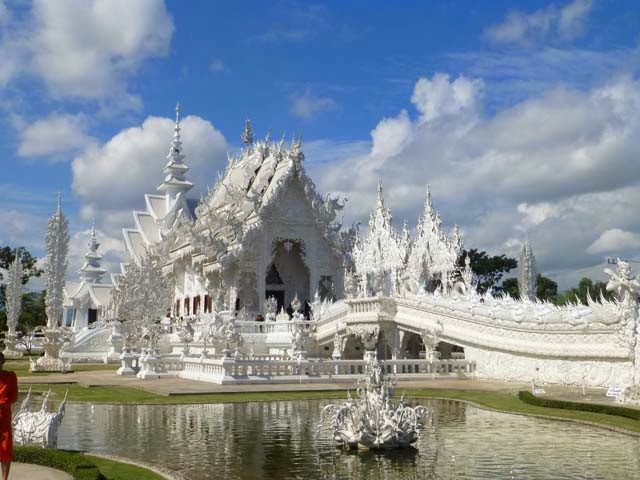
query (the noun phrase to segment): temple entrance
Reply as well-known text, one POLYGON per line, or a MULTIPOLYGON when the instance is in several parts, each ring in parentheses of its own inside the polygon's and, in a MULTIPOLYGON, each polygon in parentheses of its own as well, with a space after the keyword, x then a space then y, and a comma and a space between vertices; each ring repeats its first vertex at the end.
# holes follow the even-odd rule
POLYGON ((267 299, 271 297, 275 298, 277 302, 277 312, 280 312, 281 309, 284 308, 284 304, 285 298, 284 290, 266 290, 265 295, 265 299, 267 299))
POLYGON ((278 311, 283 305, 286 311, 296 295, 306 310, 307 303, 310 299, 309 290, 309 271, 304 262, 305 254, 304 242, 302 240, 285 239, 273 241, 273 260, 267 269, 265 297, 274 296, 278 302, 278 311))

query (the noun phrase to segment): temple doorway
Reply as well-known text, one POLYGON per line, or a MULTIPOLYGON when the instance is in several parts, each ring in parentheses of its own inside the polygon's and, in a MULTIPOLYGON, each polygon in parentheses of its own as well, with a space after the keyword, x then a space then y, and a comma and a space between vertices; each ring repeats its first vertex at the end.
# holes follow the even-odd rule
POLYGON ((296 295, 306 310, 307 303, 310 299, 309 290, 309 270, 304 261, 305 255, 304 241, 300 240, 284 239, 273 242, 273 260, 267 269, 265 297, 274 296, 278 302, 278 311, 283 305, 286 311, 296 295))

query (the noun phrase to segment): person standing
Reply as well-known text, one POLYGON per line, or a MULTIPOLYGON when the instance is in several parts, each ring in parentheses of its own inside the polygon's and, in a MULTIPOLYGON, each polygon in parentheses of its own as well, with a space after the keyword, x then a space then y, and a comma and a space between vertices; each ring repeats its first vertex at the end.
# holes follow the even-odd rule
POLYGON ((15 372, 4 370, 4 365, 5 361, 4 354, 0 352, 0 461, 2 472, 2 480, 8 480, 11 463, 13 456, 12 416, 11 405, 17 401, 18 395, 18 391, 17 378, 15 372))

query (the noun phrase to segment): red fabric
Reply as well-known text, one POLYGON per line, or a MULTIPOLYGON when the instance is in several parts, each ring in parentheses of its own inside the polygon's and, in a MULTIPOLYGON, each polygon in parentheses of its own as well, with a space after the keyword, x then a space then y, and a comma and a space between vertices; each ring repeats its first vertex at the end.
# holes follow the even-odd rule
POLYGON ((8 461, 12 461, 12 448, 13 444, 12 431, 12 418, 11 405, 17 401, 18 395, 18 391, 17 378, 15 373, 11 371, 0 371, 0 462, 8 461))

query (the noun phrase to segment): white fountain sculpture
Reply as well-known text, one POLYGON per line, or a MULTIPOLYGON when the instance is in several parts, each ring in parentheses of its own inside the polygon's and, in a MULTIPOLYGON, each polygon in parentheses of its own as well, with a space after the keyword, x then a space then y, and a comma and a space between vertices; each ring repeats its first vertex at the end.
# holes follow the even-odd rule
POLYGON ((29 391, 22 403, 19 411, 14 415, 12 423, 14 441, 19 445, 37 445, 46 448, 56 448, 57 442, 58 430, 60 426, 65 412, 65 408, 68 391, 56 412, 49 412, 48 407, 48 402, 51 391, 46 393, 40 410, 35 412, 31 412, 28 407, 31 393, 31 388, 29 391))
POLYGON ((325 406, 321 413, 321 420, 318 426, 318 434, 323 429, 331 428, 335 446, 347 449, 357 448, 371 450, 393 449, 412 446, 419 439, 420 431, 432 417, 432 409, 422 406, 412 407, 404 403, 404 396, 396 405, 391 400, 395 387, 383 370, 373 351, 368 353, 364 377, 358 380, 357 389, 358 398, 354 399, 349 393, 347 401, 340 405, 332 404, 325 406))

